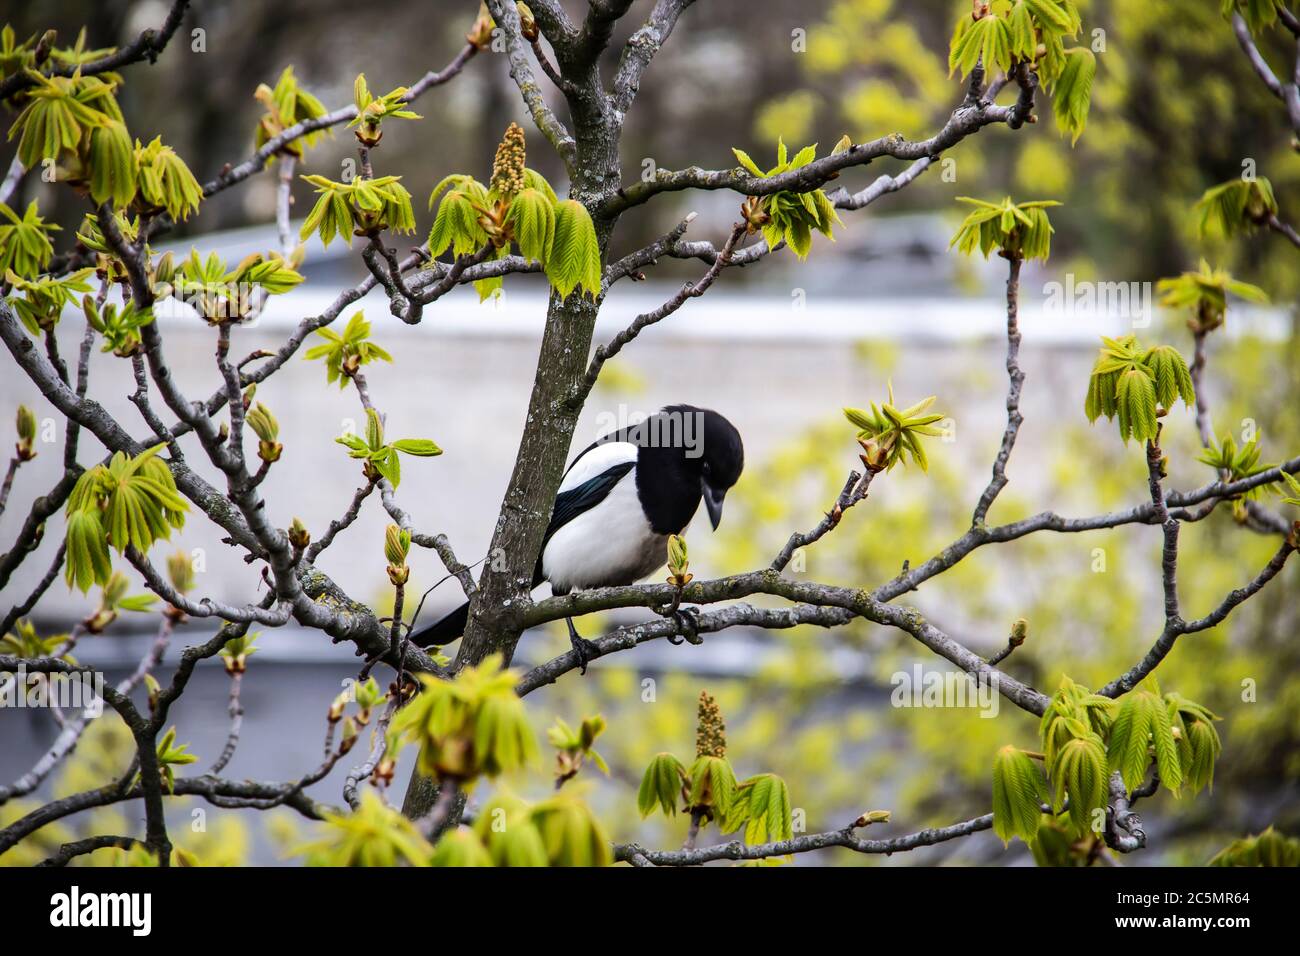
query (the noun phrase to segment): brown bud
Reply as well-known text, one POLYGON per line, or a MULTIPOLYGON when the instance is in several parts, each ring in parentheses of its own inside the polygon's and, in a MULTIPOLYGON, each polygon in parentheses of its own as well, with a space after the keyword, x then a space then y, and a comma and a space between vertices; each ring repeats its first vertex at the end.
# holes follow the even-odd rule
POLYGON ((152 674, 146 673, 144 677, 147 693, 148 704, 151 711, 157 708, 161 688, 159 682, 154 678, 152 674))
POLYGON ((348 702, 348 694, 342 693, 333 700, 328 711, 328 719, 330 723, 335 723, 343 717, 344 711, 348 702))
POLYGON ((45 63, 49 56, 57 39, 57 32, 53 29, 48 29, 41 37, 34 50, 33 56, 34 64, 39 67, 45 63))
POLYGON ((883 470, 887 465, 893 442, 882 437, 874 437, 865 439, 859 439, 859 443, 863 449, 863 453, 860 458, 866 468, 873 473, 877 473, 883 470))
POLYGON ((481 4, 478 16, 466 36, 467 41, 480 51, 487 49, 490 45, 495 24, 485 4, 481 4))
POLYGON ((25 405, 19 405, 16 416, 16 428, 19 440, 16 446, 16 453, 20 461, 29 461, 35 457, 34 445, 36 434, 36 420, 33 412, 25 405))
POLYGON ((392 782, 394 776, 396 763, 390 758, 385 757, 376 766, 372 774, 371 781, 376 785, 387 785, 392 782))
POLYGON ((358 733, 356 725, 352 718, 349 717, 344 721, 342 735, 339 750, 341 754, 345 754, 349 752, 355 744, 358 737, 358 733))
POLYGON ((518 2, 516 6, 519 14, 521 33, 524 38, 531 43, 538 39, 539 33, 537 25, 533 14, 530 8, 524 2, 518 2))
POLYGON ((770 216, 767 212, 763 198, 753 196, 748 196, 741 205, 741 214, 746 224, 746 231, 750 234, 757 232, 771 221, 770 216))
POLYGON ((92 634, 97 634, 101 633, 111 624, 117 619, 118 613, 116 610, 102 608, 93 615, 85 620, 83 623, 87 631, 92 634))

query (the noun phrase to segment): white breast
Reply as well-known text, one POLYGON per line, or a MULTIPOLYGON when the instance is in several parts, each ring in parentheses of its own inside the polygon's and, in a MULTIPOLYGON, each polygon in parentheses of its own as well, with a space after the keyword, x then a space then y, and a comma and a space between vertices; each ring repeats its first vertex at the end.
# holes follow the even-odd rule
MULTIPOLYGON (((666 563, 666 536, 654 533, 647 521, 635 491, 635 466, 614 487, 603 501, 560 528, 549 540, 542 554, 543 572, 557 594, 593 587, 629 584, 641 579, 666 563)), ((575 472, 599 452, 612 456, 622 443, 611 443, 593 450, 578 460, 560 488, 573 487, 598 474, 621 459, 610 459, 581 478, 572 481, 575 472)))

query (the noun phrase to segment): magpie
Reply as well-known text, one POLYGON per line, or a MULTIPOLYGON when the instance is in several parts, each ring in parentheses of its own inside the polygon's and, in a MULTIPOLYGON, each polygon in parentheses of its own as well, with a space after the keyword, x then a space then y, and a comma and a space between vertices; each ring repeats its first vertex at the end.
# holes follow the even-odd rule
MULTIPOLYGON (((744 454, 740 433, 725 417, 715 411, 684 404, 668 406, 637 423, 606 434, 578 453, 563 476, 533 576, 533 588, 547 580, 554 595, 565 595, 575 590, 633 584, 665 564, 668 535, 682 533, 703 502, 714 530, 720 525, 725 495, 742 474, 744 454)), ((462 635, 468 618, 467 602, 437 622, 411 636, 411 642, 422 647, 446 644, 462 635)), ((566 617, 571 643, 578 654, 582 671, 596 654, 596 644, 581 637, 570 618, 566 617)))

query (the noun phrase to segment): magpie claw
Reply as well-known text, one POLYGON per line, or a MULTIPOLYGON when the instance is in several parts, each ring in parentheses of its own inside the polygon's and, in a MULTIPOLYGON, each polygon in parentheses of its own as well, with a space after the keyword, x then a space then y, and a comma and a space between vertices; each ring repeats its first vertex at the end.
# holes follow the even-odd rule
POLYGON ((571 644, 579 659, 580 665, 580 674, 585 675, 589 663, 600 656, 600 648, 596 643, 575 634, 571 636, 571 644))
POLYGON ((571 645, 578 657, 580 665, 580 675, 585 675, 589 663, 600 655, 600 647, 594 642, 583 638, 577 631, 571 619, 566 618, 569 630, 571 645))
POLYGON ((703 639, 698 635, 698 626, 699 612, 696 607, 674 609, 671 613, 678 627, 678 632, 667 639, 675 645, 681 644, 683 640, 697 646, 703 643, 703 639))

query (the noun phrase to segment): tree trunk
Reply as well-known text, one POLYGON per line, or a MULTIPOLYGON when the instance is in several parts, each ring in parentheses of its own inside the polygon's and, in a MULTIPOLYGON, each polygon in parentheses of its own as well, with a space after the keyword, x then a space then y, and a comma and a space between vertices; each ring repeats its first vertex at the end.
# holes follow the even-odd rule
MULTIPOLYGON (((575 292, 564 300, 552 292, 527 416, 510 482, 505 493, 491 544, 454 665, 457 671, 499 651, 508 665, 522 633, 521 616, 530 598, 533 574, 583 403, 576 397, 590 357, 594 326, 603 300, 601 296, 591 297, 575 292)), ((593 68, 571 100, 578 156, 569 195, 592 210, 620 187, 619 121, 606 101, 593 68)), ((430 811, 437 796, 437 785, 415 773, 409 785, 402 812, 413 819, 430 811)), ((603 260, 616 219, 594 220, 603 260)))

